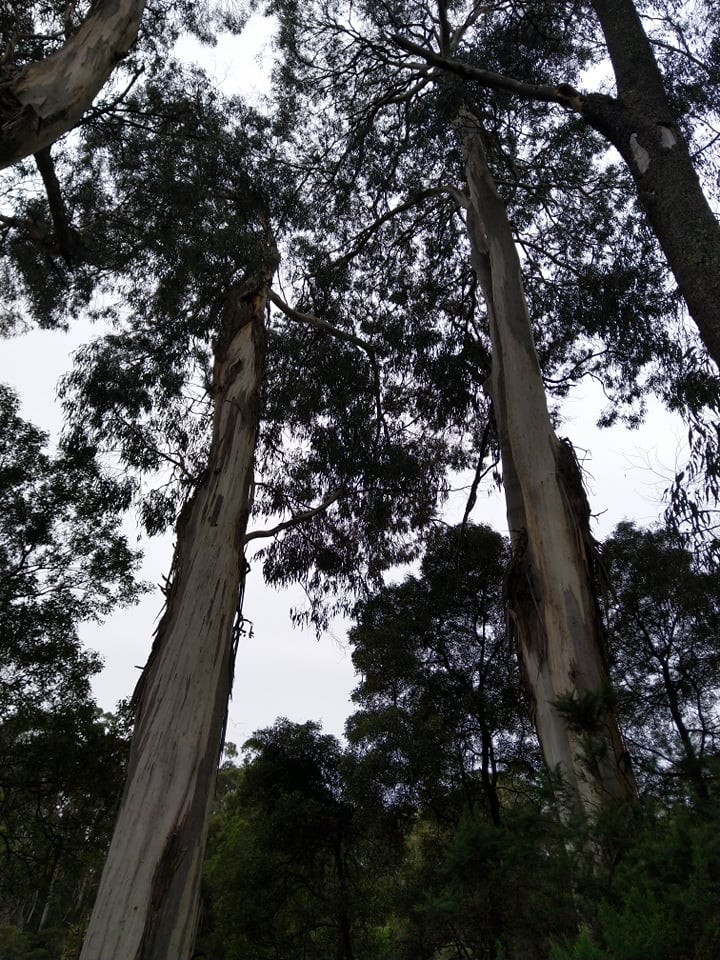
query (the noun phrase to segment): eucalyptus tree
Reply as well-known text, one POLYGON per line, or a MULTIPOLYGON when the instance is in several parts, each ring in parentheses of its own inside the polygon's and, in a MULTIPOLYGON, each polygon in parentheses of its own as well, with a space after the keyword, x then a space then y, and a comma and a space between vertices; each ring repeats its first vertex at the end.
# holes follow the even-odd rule
MULTIPOLYGON (((437 42, 420 23, 407 28, 398 20, 393 40, 429 65, 449 71, 469 85, 499 92, 506 110, 513 99, 526 98, 541 106, 560 123, 558 107, 592 127, 605 141, 599 150, 613 146, 624 160, 646 220, 663 251, 673 277, 713 364, 701 359, 706 371, 696 379, 697 346, 682 333, 687 373, 661 394, 672 409, 682 408, 690 426, 688 462, 681 479, 668 478, 671 501, 667 518, 688 521, 704 540, 717 523, 712 506, 718 499, 718 453, 713 422, 717 414, 717 382, 708 389, 708 372, 713 383, 720 358, 719 324, 715 286, 720 262, 720 228, 718 217, 716 128, 720 64, 718 60, 720 23, 715 4, 707 3, 684 4, 669 2, 637 4, 630 0, 593 0, 586 4, 559 5, 554 9, 556 49, 568 41, 581 64, 594 66, 593 76, 602 76, 598 66, 615 79, 615 96, 602 81, 595 92, 582 91, 583 84, 571 78, 567 62, 556 61, 549 71, 537 73, 527 53, 505 60, 478 42, 478 22, 462 37, 456 32, 446 44, 437 30, 437 42)), ((492 28, 495 36, 514 36, 522 47, 544 14, 524 6, 507 14, 503 25, 492 28)))
MULTIPOLYGON (((555 105, 578 115, 618 150, 632 175, 639 198, 710 356, 720 365, 720 322, 716 284, 720 275, 720 224, 702 188, 693 156, 713 144, 712 127, 717 114, 716 98, 720 75, 717 8, 711 3, 686 4, 664 3, 638 6, 631 0, 591 0, 587 5, 560 5, 553 15, 565 38, 578 45, 597 44, 596 27, 600 28, 604 51, 615 78, 616 95, 581 92, 573 87, 574 79, 557 71, 541 79, 520 69, 506 73, 495 68, 475 51, 477 20, 464 35, 441 28, 436 42, 425 23, 412 23, 407 30, 397 18, 394 41, 432 66, 452 72, 471 84, 503 91, 507 95, 555 105), (698 110, 704 114, 700 131, 692 128, 698 110), (648 36, 642 16, 645 12, 652 31, 648 36), (664 75, 656 56, 656 50, 665 60, 664 75), (697 132, 706 142, 695 143, 697 132)), ((714 167, 712 152, 705 159, 711 171, 714 167)), ((512 11, 510 18, 524 19, 521 11, 512 11)), ((538 16, 539 10, 528 15, 526 22, 538 16)))
POLYGON ((154 532, 172 520, 185 499, 177 525, 177 550, 167 589, 165 615, 158 627, 150 660, 134 696, 136 723, 124 797, 84 948, 90 956, 178 956, 188 952, 194 937, 200 867, 230 687, 237 631, 233 629, 244 577, 243 539, 251 502, 253 453, 258 421, 265 346, 264 319, 267 290, 277 257, 263 213, 263 184, 248 180, 247 146, 241 137, 262 139, 262 123, 239 109, 229 118, 215 107, 202 77, 187 78, 178 64, 167 63, 161 76, 156 58, 147 84, 84 127, 80 138, 64 147, 63 202, 76 245, 73 263, 65 267, 45 250, 55 282, 46 283, 37 261, 43 254, 25 228, 28 223, 53 216, 52 208, 21 192, 11 194, 16 208, 6 227, 10 237, 5 268, 16 283, 10 291, 11 320, 22 312, 46 326, 64 322, 94 299, 116 330, 87 348, 66 395, 84 390, 68 430, 67 447, 111 454, 127 469, 125 489, 138 489, 140 471, 166 470, 158 486, 173 491, 168 497, 152 491, 142 504, 146 527, 154 532))
MULTIPOLYGON (((48 209, 18 195, 8 262, 24 305, 39 322, 60 323, 82 308, 105 321, 110 331, 79 352, 77 366, 62 388, 68 413, 67 443, 116 457, 134 487, 146 528, 152 532, 176 524, 176 550, 163 615, 146 669, 135 693, 136 724, 123 802, 84 948, 84 956, 178 956, 190 951, 196 922, 200 868, 237 642, 242 629, 246 542, 268 533, 278 538, 265 554, 265 571, 274 580, 301 579, 316 599, 333 586, 357 592, 394 560, 412 557, 419 529, 427 526, 444 491, 446 462, 464 466, 476 438, 466 426, 466 407, 477 399, 479 384, 437 392, 427 362, 390 309, 361 301, 322 302, 322 285, 298 283, 293 307, 270 286, 281 247, 317 260, 324 254, 305 239, 311 220, 292 155, 279 149, 280 129, 239 101, 221 98, 202 74, 169 62, 151 73, 111 111, 84 127, 77 143, 68 145, 62 190, 80 252, 74 269, 53 271, 58 282, 48 282, 24 226, 32 210, 47 217, 48 209), (254 495, 255 509, 276 519, 269 531, 245 531, 254 495), (278 306, 267 327, 268 303, 278 306)), ((425 337, 441 342, 431 325, 425 337)))
POLYGON ((719 661, 716 639, 719 627, 720 607, 716 573, 690 551, 685 540, 674 531, 661 528, 642 530, 627 522, 619 525, 602 546, 610 584, 608 618, 609 649, 628 741, 647 782, 647 790, 660 789, 683 797, 688 790, 700 803, 706 803, 713 790, 713 767, 718 757, 719 733, 716 707, 719 661))
MULTIPOLYGON (((151 664, 145 674, 145 695, 137 694, 137 730, 124 802, 86 945, 92 955, 102 940, 101 952, 135 956, 142 940, 146 951, 167 950, 170 957, 183 953, 182 936, 193 942, 195 911, 187 906, 183 883, 189 883, 190 903, 196 895, 205 829, 232 674, 233 624, 243 572, 242 539, 249 509, 252 463, 264 345, 263 322, 266 288, 275 259, 262 253, 246 270, 226 280, 217 309, 214 377, 215 431, 206 478, 180 520, 178 552, 168 596, 167 614, 159 628, 151 664), (182 858, 182 869, 164 854, 179 842, 180 824, 186 828, 196 855, 182 858), (153 909, 154 892, 167 879, 157 863, 164 864, 173 878, 164 912, 153 909), (164 685, 165 633, 170 634, 171 674, 179 683, 164 685), (178 664, 198 697, 189 699, 183 678, 174 675, 178 664), (213 564, 222 599, 206 589, 212 577, 213 564), (134 880, 117 884, 117 872, 127 869, 134 880), (205 596, 204 608, 192 591, 198 590, 205 596), (192 538, 194 553, 186 549, 186 538, 192 538), (122 888, 128 901, 115 895, 122 888)), ((63 323, 101 291, 98 277, 106 278, 105 293, 132 262, 138 235, 113 221, 119 243, 111 244, 109 221, 127 185, 109 184, 103 193, 87 174, 99 172, 101 143, 107 147, 123 116, 134 120, 124 97, 143 71, 156 75, 178 33, 178 20, 186 27, 198 22, 190 4, 155 5, 148 18, 158 31, 145 33, 134 69, 126 71, 127 83, 98 108, 74 141, 65 143, 52 160, 44 144, 31 142, 45 187, 45 198, 32 191, 27 164, 9 171, 5 196, 12 213, 1 217, 5 238, 5 330, 35 320, 46 327, 63 323), (93 157, 86 167, 77 166, 84 145, 93 157)), ((72 76, 104 53, 91 47, 88 32, 93 25, 113 33, 118 17, 127 21, 128 12, 123 5, 100 3, 74 38, 46 63, 26 71, 27 84, 51 82, 53 68, 72 76)), ((17 54, 21 59, 33 45, 42 47, 46 38, 25 35, 37 17, 47 20, 59 12, 59 5, 13 18, 8 14, 9 45, 21 40, 17 54)), ((50 140, 73 123, 90 101, 58 82, 53 96, 68 89, 72 99, 64 125, 49 130, 50 140)), ((83 438, 76 430, 67 447, 94 454, 101 442, 89 426, 83 438)), ((138 382, 122 402, 143 411, 145 386, 138 382)), ((127 418, 115 448, 131 443, 139 427, 127 418)), ((169 367, 165 354, 159 392, 180 375, 169 367)), ((106 60, 123 50, 103 34, 106 60)), ((117 379, 102 384, 105 391, 123 390, 117 379)), ((132 344, 118 366, 133 363, 132 344)), ((9 163, 22 151, 19 127, 16 153, 7 156, 9 163)), ((163 455, 156 449, 144 458, 156 462, 163 455)), ((112 343, 103 358, 106 371, 112 343)), ((139 15, 143 4, 128 5, 139 15)), ((179 334, 173 346, 183 350, 179 334)), ((146 265, 154 251, 145 249, 146 265)), ((112 433, 111 414, 105 430, 112 433)), ((28 108, 19 117, 28 121, 28 108)))
POLYGON ((81 120, 119 61, 125 57, 136 39, 146 0, 120 0, 116 2, 26 3, 12 2, 4 4, 0 16, 0 35, 2 74, 0 80, 0 169, 33 154, 40 154, 81 120))
MULTIPOLYGON (((129 466, 146 469, 167 464, 180 480, 172 507, 151 496, 144 513, 149 526, 157 528, 181 499, 173 565, 167 585, 165 611, 155 633, 152 651, 134 695, 135 726, 124 796, 83 950, 83 956, 179 956, 188 954, 195 935, 200 871, 233 671, 245 571, 244 536, 252 500, 253 460, 264 368, 267 291, 278 258, 264 216, 261 186, 248 181, 248 146, 239 144, 241 136, 262 140, 260 119, 236 114, 227 122, 198 76, 187 86, 167 75, 128 103, 128 127, 119 119, 90 145, 85 179, 99 174, 106 191, 92 198, 104 256, 112 272, 127 267, 131 294, 140 305, 135 316, 117 318, 118 330, 88 348, 79 372, 93 413, 84 425, 85 413, 76 410, 77 432, 92 435, 94 442, 114 446, 129 466), (166 217, 172 211, 174 230, 169 235, 166 217)), ((122 315, 128 302, 121 299, 116 304, 122 315)))
POLYGON ((325 271, 317 285, 332 283, 338 298, 348 283, 375 303, 379 293, 403 315, 408 333, 434 302, 419 303, 411 278, 420 273, 445 314, 443 337, 446 351, 463 354, 463 366, 436 370, 438 388, 446 391, 452 378, 485 385, 486 403, 476 403, 480 458, 478 477, 493 433, 502 461, 513 550, 507 593, 511 620, 519 641, 534 716, 549 767, 559 769, 586 810, 596 810, 606 797, 621 801, 634 795, 634 785, 609 695, 588 504, 572 447, 556 437, 544 387, 560 392, 588 371, 601 378, 616 402, 636 415, 643 389, 661 380, 678 382, 686 355, 679 344, 659 255, 632 202, 628 175, 597 163, 598 138, 572 120, 560 123, 531 101, 511 102, 503 91, 488 91, 408 55, 396 38, 402 28, 423 37, 429 50, 437 42, 448 52, 471 43, 474 56, 530 70, 536 83, 556 68, 574 79, 588 58, 587 47, 573 44, 557 11, 534 10, 537 20, 506 9, 355 5, 351 13, 341 4, 320 4, 302 11, 281 5, 280 40, 286 55, 279 73, 297 130, 297 112, 306 107, 294 144, 317 201, 317 245, 335 250, 335 276, 325 271), (506 207, 519 225, 526 277, 523 281, 506 207), (487 327, 483 330, 473 317, 477 284, 486 300, 487 327), (489 169, 492 165, 505 193, 501 200, 489 169), (394 274, 386 279, 383 266, 392 258, 394 274), (537 325, 532 330, 524 287, 537 325), (492 410, 491 428, 484 434, 489 403, 492 410), (546 380, 536 357, 535 331, 546 380))

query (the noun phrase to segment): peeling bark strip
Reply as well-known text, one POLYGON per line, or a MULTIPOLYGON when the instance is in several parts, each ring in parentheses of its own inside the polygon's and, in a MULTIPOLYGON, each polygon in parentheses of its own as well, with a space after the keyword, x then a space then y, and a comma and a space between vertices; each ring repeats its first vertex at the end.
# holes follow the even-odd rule
POLYGON ((206 475, 183 510, 177 524, 175 554, 165 613, 158 627, 153 648, 135 694, 137 715, 125 791, 81 958, 91 960, 188 960, 195 938, 202 861, 233 673, 234 655, 233 628, 245 571, 243 544, 251 503, 253 464, 264 364, 266 284, 233 291, 225 306, 222 335, 216 349, 213 435, 206 475))
POLYGON ((613 710, 604 655, 603 630, 595 594, 592 540, 589 530, 589 511, 579 470, 570 445, 558 441, 550 420, 521 279, 521 269, 505 208, 487 166, 479 121, 465 108, 458 115, 457 126, 464 147, 469 199, 467 225, 475 270, 486 299, 493 350, 492 399, 500 439, 508 518, 514 554, 506 585, 509 618, 516 633, 532 712, 548 767, 559 772, 586 812, 593 813, 605 802, 635 797, 635 786, 613 710))
POLYGON ((116 64, 124 58, 136 39, 146 0, 96 0, 86 18, 75 33, 56 51, 44 60, 23 67, 0 80, 0 169, 44 149, 77 124, 105 83, 116 64))

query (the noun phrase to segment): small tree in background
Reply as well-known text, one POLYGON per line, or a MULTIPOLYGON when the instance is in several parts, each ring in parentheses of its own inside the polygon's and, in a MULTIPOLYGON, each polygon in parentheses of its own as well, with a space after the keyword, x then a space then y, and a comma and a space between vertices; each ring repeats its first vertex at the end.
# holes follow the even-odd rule
POLYGON ((720 589, 717 574, 694 556, 679 533, 665 529, 642 529, 629 522, 621 523, 602 547, 610 583, 608 618, 609 649, 628 742, 646 780, 646 789, 683 797, 689 788, 696 801, 707 801, 713 789, 720 746, 720 721, 717 714, 717 690, 720 683, 720 652, 717 641, 720 630, 720 589))

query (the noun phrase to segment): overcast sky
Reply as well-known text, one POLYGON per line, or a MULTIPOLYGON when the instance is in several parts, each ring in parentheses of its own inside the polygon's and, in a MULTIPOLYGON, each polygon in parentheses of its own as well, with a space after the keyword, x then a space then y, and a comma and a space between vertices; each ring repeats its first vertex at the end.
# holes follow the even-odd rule
MULTIPOLYGON (((279 715, 300 722, 310 719, 321 721, 326 731, 340 736, 349 708, 348 699, 355 682, 348 648, 344 644, 346 624, 336 622, 332 632, 318 641, 313 632, 296 630, 289 622, 289 608, 303 605, 302 591, 280 591, 264 588, 259 569, 252 569, 247 582, 244 614, 253 623, 253 634, 241 638, 227 737, 239 745, 255 730, 271 724, 279 715)), ((593 513, 597 516, 594 534, 601 539, 623 518, 633 518, 644 524, 654 522, 662 510, 661 494, 668 477, 673 475, 682 432, 678 422, 655 406, 648 424, 636 432, 619 427, 599 432, 593 426, 605 402, 597 385, 590 383, 577 390, 563 408, 566 420, 561 432, 572 440, 585 469, 593 513)), ((69 333, 36 331, 3 343, 0 358, 0 379, 14 387, 22 395, 22 416, 44 428, 56 432, 61 422, 54 391, 58 378, 69 369, 71 352, 92 335, 92 328, 78 322, 69 333)), ((163 602, 158 590, 137 607, 116 613, 106 624, 82 631, 87 644, 100 651, 107 665, 94 686, 102 708, 112 710, 118 700, 130 695, 150 649, 154 627, 163 602)), ((247 38, 223 41, 216 49, 203 53, 204 65, 230 89, 260 89, 270 61, 267 49, 263 55, 262 26, 255 23, 247 38)), ((157 584, 170 569, 172 536, 142 543, 146 556, 142 577, 157 584)), ((505 532, 504 507, 498 494, 479 498, 471 519, 488 523, 505 532)), ((450 502, 450 519, 461 518, 467 491, 459 491, 450 502)), ((197 47, 187 43, 182 49, 189 57, 197 47)), ((133 538, 138 534, 130 521, 127 533, 133 538)))

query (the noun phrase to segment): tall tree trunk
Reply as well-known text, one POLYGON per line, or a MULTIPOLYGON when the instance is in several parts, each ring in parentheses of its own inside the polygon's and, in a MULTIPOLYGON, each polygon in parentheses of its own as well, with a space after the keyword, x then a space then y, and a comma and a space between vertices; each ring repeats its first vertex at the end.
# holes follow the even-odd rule
POLYGON ((137 714, 125 793, 81 956, 83 960, 188 960, 195 939, 201 869, 232 680, 235 648, 233 625, 244 585, 244 539, 252 496, 253 465, 264 364, 264 313, 267 301, 267 285, 259 282, 231 293, 227 300, 220 343, 216 351, 213 435, 207 472, 179 517, 170 589, 153 648, 136 693, 137 714))
POLYGON ((611 703, 604 651, 602 623, 596 599, 588 507, 580 473, 571 446, 558 440, 550 420, 521 279, 521 269, 505 208, 487 166, 479 122, 468 110, 462 109, 457 122, 465 153, 465 169, 469 192, 467 221, 474 265, 486 299, 493 350, 492 399, 500 439, 508 518, 515 556, 507 580, 508 613, 515 629, 533 716, 548 767, 559 771, 584 810, 595 813, 604 802, 635 797, 635 785, 611 703))
POLYGON ((634 178, 641 203, 709 353, 720 368, 720 224, 709 206, 666 93, 663 78, 632 0, 591 0, 601 26, 616 79, 617 99, 598 95, 582 98, 581 112, 590 124, 610 140, 624 158, 634 178))
POLYGON ((50 882, 45 897, 44 907, 38 925, 38 931, 43 930, 46 926, 52 904, 55 886, 59 872, 60 857, 58 853, 56 856, 50 882))
POLYGON ((95 0, 87 17, 61 47, 45 59, 13 70, 6 68, 0 83, 0 169, 44 149, 77 124, 107 80, 114 67, 126 54, 136 39, 146 0, 95 0))

